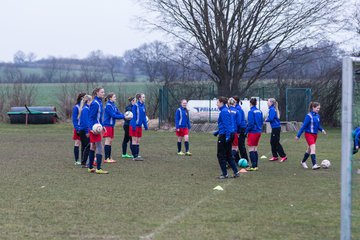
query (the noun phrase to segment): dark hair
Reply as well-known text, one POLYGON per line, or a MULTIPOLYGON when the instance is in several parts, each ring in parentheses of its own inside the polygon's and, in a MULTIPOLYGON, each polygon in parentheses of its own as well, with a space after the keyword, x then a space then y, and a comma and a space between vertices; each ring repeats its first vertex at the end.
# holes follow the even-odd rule
POLYGON ((225 105, 226 105, 228 101, 227 97, 221 96, 218 98, 218 101, 224 104, 225 105))
POLYGON ((144 93, 137 93, 135 97, 138 101, 140 99, 143 94, 144 96, 144 93))
POLYGON ((257 104, 257 99, 256 98, 252 98, 250 99, 250 103, 252 106, 256 106, 257 104))
POLYGON ((82 92, 78 94, 76 102, 78 105, 80 103, 82 99, 86 94, 87 93, 82 92))
POLYGON ((112 98, 115 94, 114 92, 109 92, 111 93, 108 93, 107 97, 106 95, 105 101, 109 101, 111 97, 112 98))
POLYGON ((240 101, 240 100, 239 96, 236 95, 231 98, 235 99, 235 100, 238 104, 240 101))
POLYGON ((100 90, 104 88, 102 87, 97 87, 93 90, 92 95, 94 98, 100 90))
POLYGON ((313 111, 312 110, 312 108, 314 108, 320 106, 320 103, 318 102, 310 102, 309 107, 309 112, 313 111))
POLYGON ((128 98, 128 101, 131 102, 136 98, 132 96, 128 98))

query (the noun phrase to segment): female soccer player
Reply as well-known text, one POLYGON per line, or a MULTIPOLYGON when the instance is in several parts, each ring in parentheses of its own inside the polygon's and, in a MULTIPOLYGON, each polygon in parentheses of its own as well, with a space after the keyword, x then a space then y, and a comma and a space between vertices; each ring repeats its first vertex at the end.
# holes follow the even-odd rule
POLYGON ((321 127, 320 122, 320 117, 318 113, 319 113, 320 109, 320 103, 316 102, 311 102, 309 106, 309 113, 306 115, 302 126, 298 132, 296 137, 294 138, 297 142, 304 131, 305 131, 305 138, 307 142, 308 146, 303 159, 301 162, 302 167, 306 169, 308 168, 307 163, 306 165, 306 160, 311 156, 312 163, 313 165, 312 170, 316 170, 320 168, 316 161, 316 145, 317 135, 319 130, 324 134, 326 135, 326 131, 321 127))
POLYGON ((73 108, 72 113, 72 121, 74 129, 73 130, 73 138, 72 138, 74 141, 74 151, 75 165, 79 165, 81 164, 79 160, 79 147, 81 143, 80 137, 78 133, 79 129, 79 119, 78 119, 80 103, 82 99, 86 94, 87 93, 79 93, 77 97, 76 103, 73 108))
POLYGON ((233 98, 237 101, 236 108, 238 110, 239 114, 239 120, 237 120, 241 123, 238 126, 238 147, 240 154, 240 156, 248 161, 248 156, 247 151, 245 145, 246 133, 245 135, 247 124, 245 117, 245 114, 239 103, 240 103, 240 100, 238 96, 234 96, 233 98))
POLYGON ((142 127, 143 125, 145 130, 148 130, 147 120, 146 117, 145 98, 145 94, 141 93, 136 95, 136 98, 137 102, 133 105, 132 109, 133 117, 130 122, 129 132, 131 137, 132 137, 132 149, 133 160, 136 161, 143 161, 144 159, 140 156, 139 155, 140 150, 139 149, 139 143, 142 136, 142 127))
POLYGON ((177 145, 178 151, 177 155, 184 155, 191 156, 192 154, 189 150, 189 131, 191 127, 189 118, 189 114, 187 108, 187 100, 182 98, 181 102, 181 106, 176 110, 175 117, 176 135, 178 138, 177 145), (184 138, 185 152, 184 154, 181 150, 182 140, 184 138))
POLYGON ((257 171, 258 169, 258 154, 257 149, 259 141, 261 136, 263 123, 263 115, 261 111, 256 107, 257 105, 257 99, 253 97, 250 101, 250 110, 248 113, 248 125, 246 131, 247 134, 248 132, 248 138, 247 143, 249 151, 250 158, 252 166, 249 170, 252 171, 257 171))
POLYGON ((114 138, 114 129, 115 123, 117 119, 124 119, 124 115, 119 111, 115 104, 116 100, 116 95, 112 92, 110 93, 109 93, 105 99, 106 103, 105 111, 104 116, 104 126, 106 131, 104 132, 103 136, 105 140, 105 144, 104 149, 105 156, 104 163, 114 163, 117 161, 112 159, 111 154, 111 148, 112 142, 114 138))
MULTIPOLYGON (((130 143, 130 150, 131 148, 132 142, 132 138, 130 137, 129 132, 130 119, 125 119, 123 127, 124 131, 124 136, 122 144, 122 158, 133 158, 133 156, 128 154, 127 153, 127 145, 129 141, 130 143)), ((134 97, 129 97, 128 100, 131 103, 125 108, 125 112, 129 112, 128 111, 132 112, 132 108, 136 101, 136 98, 134 97)))
POLYGON ((220 97, 217 101, 217 107, 219 108, 220 112, 218 119, 218 131, 213 133, 214 136, 218 136, 217 151, 217 156, 218 160, 222 173, 219 177, 219 179, 224 179, 228 178, 227 169, 227 163, 230 165, 234 173, 234 178, 239 177, 239 174, 234 160, 231 155, 232 135, 232 121, 230 113, 228 108, 226 105, 228 101, 226 97, 220 97))
MULTIPOLYGON (((93 90, 92 96, 93 94, 93 100, 90 105, 89 118, 90 136, 90 144, 89 161, 88 172, 95 172, 98 174, 107 174, 109 171, 105 171, 101 168, 102 158, 102 136, 100 132, 100 134, 96 134, 92 131, 93 125, 98 124, 104 125, 102 121, 103 115, 103 107, 102 100, 105 96, 105 92, 103 88, 98 87, 93 90), (93 163, 95 156, 96 151, 96 157, 97 167, 96 171, 93 167, 93 163)), ((105 128, 104 129, 105 132, 105 128)))
POLYGON ((86 164, 89 154, 90 146, 89 131, 90 133, 89 120, 89 105, 91 102, 92 98, 93 97, 89 95, 85 95, 82 100, 80 105, 78 118, 79 120, 79 133, 81 141, 81 149, 82 155, 81 164, 83 168, 86 168, 86 164))
POLYGON ((280 113, 278 107, 278 103, 274 98, 270 98, 267 102, 269 109, 269 113, 267 118, 265 121, 270 123, 272 129, 270 143, 271 144, 272 158, 268 159, 271 161, 277 161, 278 159, 278 154, 279 154, 281 158, 280 162, 283 162, 287 160, 287 157, 280 142, 281 125, 280 124, 280 113))
POLYGON ((240 117, 239 112, 236 107, 236 100, 233 98, 229 98, 228 103, 229 107, 229 111, 231 115, 232 119, 232 125, 233 123, 232 130, 233 139, 232 144, 232 156, 235 162, 236 162, 240 159, 238 149, 238 133, 237 135, 238 130, 238 126, 240 126, 240 117))
POLYGON ((360 127, 358 127, 352 132, 353 140, 353 154, 356 154, 358 152, 359 148, 360 131, 360 127))

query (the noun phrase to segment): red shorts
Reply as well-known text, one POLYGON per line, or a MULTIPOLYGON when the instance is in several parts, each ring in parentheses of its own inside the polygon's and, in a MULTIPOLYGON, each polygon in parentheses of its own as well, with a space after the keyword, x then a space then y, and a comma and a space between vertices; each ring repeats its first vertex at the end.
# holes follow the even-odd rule
POLYGON ((305 131, 305 138, 309 146, 315 144, 316 144, 317 136, 317 134, 307 133, 305 131))
POLYGON ((261 136, 261 133, 248 133, 247 145, 250 146, 258 146, 259 141, 261 136))
POLYGON ((90 135, 90 142, 92 143, 101 142, 102 140, 102 135, 100 134, 95 135, 95 134, 90 131, 89 133, 90 135))
POLYGON ((129 128, 129 135, 132 137, 140 137, 138 138, 142 137, 142 127, 136 127, 136 129, 133 129, 131 125, 129 128))
POLYGON ((179 128, 177 132, 176 130, 176 136, 180 137, 184 137, 184 136, 189 134, 189 132, 188 128, 179 128))
POLYGON ((233 148, 234 147, 238 147, 238 135, 236 132, 234 135, 234 139, 232 143, 233 148))
POLYGON ((114 138, 114 127, 109 126, 105 126, 106 131, 104 132, 103 136, 104 138, 108 137, 110 138, 114 138))
POLYGON ((73 138, 71 138, 75 141, 76 140, 81 140, 79 135, 77 133, 75 129, 73 129, 73 138))

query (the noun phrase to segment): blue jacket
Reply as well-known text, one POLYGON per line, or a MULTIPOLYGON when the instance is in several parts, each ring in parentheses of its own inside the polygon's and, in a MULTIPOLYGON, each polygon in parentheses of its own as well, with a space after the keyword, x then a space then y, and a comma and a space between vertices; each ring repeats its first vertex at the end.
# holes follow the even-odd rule
POLYGON ((229 140, 232 132, 232 121, 230 113, 228 107, 225 105, 219 109, 220 111, 218 119, 218 131, 215 132, 214 135, 218 135, 218 134, 222 135, 226 135, 226 139, 229 140))
POLYGON ((298 132, 297 137, 300 138, 300 137, 304 131, 307 133, 317 134, 318 132, 318 130, 323 131, 323 129, 320 124, 320 118, 319 114, 316 113, 312 111, 308 113, 305 118, 302 126, 298 132))
POLYGON ((72 110, 72 122, 75 130, 78 131, 79 129, 79 121, 78 116, 79 112, 80 104, 76 104, 76 106, 75 104, 72 110))
POLYGON ((85 104, 82 109, 79 121, 80 122, 79 129, 79 130, 86 131, 84 132, 89 133, 90 129, 89 113, 90 111, 89 105, 85 104))
POLYGON ((248 125, 246 131, 246 133, 260 133, 262 132, 263 120, 263 115, 261 111, 255 106, 254 106, 252 107, 251 107, 249 112, 248 113, 248 125))
POLYGON ((190 123, 188 114, 186 109, 182 107, 180 107, 176 110, 175 117, 175 123, 176 129, 182 128, 186 128, 190 129, 191 128, 191 124, 190 123))
MULTIPOLYGON (((134 106, 130 103, 129 105, 125 107, 125 112, 130 111, 132 112, 132 107, 134 106)), ((128 126, 130 124, 130 120, 123 119, 126 120, 124 122, 124 126, 128 126)))
POLYGON ((267 119, 264 121, 269 122, 270 122, 271 127, 274 128, 279 128, 281 127, 279 117, 278 119, 277 112, 274 106, 270 106, 269 109, 269 113, 267 119))
POLYGON ((239 120, 237 121, 240 121, 240 125, 238 125, 238 131, 239 129, 240 128, 246 128, 247 126, 247 122, 245 118, 245 114, 242 108, 238 103, 236 106, 237 111, 238 109, 239 115, 239 120))
POLYGON ((104 116, 104 123, 103 121, 104 126, 107 126, 114 127, 117 118, 118 119, 124 119, 124 115, 119 111, 114 102, 110 101, 109 100, 106 104, 104 116))
POLYGON ((96 96, 95 96, 90 106, 89 115, 90 126, 89 124, 90 129, 92 129, 93 125, 97 123, 103 125, 103 110, 102 99, 101 99, 96 96))
POLYGON ((137 127, 141 127, 143 124, 146 131, 148 128, 147 122, 146 119, 146 109, 144 103, 142 103, 139 101, 133 105, 132 108, 133 117, 130 122, 130 126, 134 129, 137 127))
POLYGON ((238 130, 238 126, 240 125, 239 118, 239 113, 237 109, 236 108, 236 107, 231 106, 230 105, 229 110, 231 116, 232 122, 232 133, 236 133, 238 130))
POLYGON ((360 127, 356 128, 353 132, 353 137, 355 142, 355 146, 359 146, 360 131, 360 127))

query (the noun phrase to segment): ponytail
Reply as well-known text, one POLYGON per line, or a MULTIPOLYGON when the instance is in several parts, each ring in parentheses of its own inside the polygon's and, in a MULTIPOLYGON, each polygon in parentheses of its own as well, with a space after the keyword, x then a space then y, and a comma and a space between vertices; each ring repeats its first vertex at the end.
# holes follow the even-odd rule
POLYGON ((85 95, 82 99, 80 103, 79 111, 77 119, 80 119, 81 113, 85 104, 86 104, 92 100, 92 96, 88 95, 85 95))
POLYGON ((280 112, 278 107, 278 103, 275 98, 270 98, 269 100, 273 105, 275 107, 277 114, 277 116, 280 120, 280 112))
POLYGON ((104 89, 101 87, 97 87, 93 90, 92 95, 93 99, 101 89, 104 89))
POLYGON ((110 100, 110 98, 112 98, 115 94, 116 93, 111 92, 106 96, 105 101, 106 102, 110 100))
POLYGON ((82 92, 80 93, 79 93, 77 97, 76 104, 80 104, 80 103, 82 99, 86 94, 87 93, 82 92))

